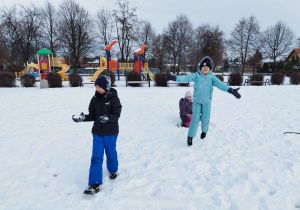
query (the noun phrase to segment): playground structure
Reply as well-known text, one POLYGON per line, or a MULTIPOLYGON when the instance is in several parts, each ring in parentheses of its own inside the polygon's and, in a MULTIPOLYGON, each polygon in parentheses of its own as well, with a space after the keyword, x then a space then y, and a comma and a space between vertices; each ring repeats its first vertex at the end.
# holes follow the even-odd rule
POLYGON ((29 65, 27 61, 27 67, 17 73, 16 71, 15 74, 16 78, 19 77, 21 78, 24 74, 33 74, 36 79, 38 73, 41 80, 41 71, 45 72, 50 71, 52 66, 54 72, 54 67, 59 67, 63 69, 57 73, 61 76, 61 77, 63 81, 68 81, 68 76, 63 75, 68 71, 70 67, 66 64, 64 64, 65 62, 64 58, 55 58, 53 57, 53 53, 49 50, 45 48, 43 48, 36 53, 37 55, 38 64, 30 63, 29 65), (46 56, 48 59, 43 58, 46 56), (51 59, 50 55, 52 55, 51 59))
POLYGON ((38 64, 30 63, 29 65, 27 61, 27 67, 23 69, 23 70, 19 72, 15 72, 15 74, 16 78, 20 77, 25 74, 28 73, 26 74, 30 74, 34 75, 35 79, 36 78, 38 73, 37 74, 38 70, 38 64))
POLYGON ((58 72, 58 73, 62 79, 64 81, 68 81, 68 76, 64 75, 64 72, 65 74, 68 70, 69 71, 70 66, 66 64, 60 64, 58 65, 61 69, 62 67, 62 70, 58 72))
POLYGON ((122 63, 117 60, 110 60, 110 51, 112 47, 117 41, 112 41, 112 43, 104 48, 107 54, 107 58, 103 57, 100 58, 98 70, 94 73, 92 77, 91 77, 87 79, 91 81, 89 82, 94 82, 99 76, 103 71, 105 68, 109 71, 117 71, 118 79, 119 81, 120 79, 120 71, 127 72, 134 71, 139 72, 143 80, 153 80, 154 76, 151 72, 148 66, 148 63, 144 63, 141 58, 142 53, 143 54, 144 50, 146 47, 146 45, 144 45, 135 51, 133 52, 134 58, 134 63, 122 63))
POLYGON ((107 59, 105 57, 101 57, 100 60, 100 66, 96 72, 94 73, 92 77, 88 78, 88 80, 91 80, 89 81, 94 82, 99 76, 103 71, 106 67, 107 69, 107 59))

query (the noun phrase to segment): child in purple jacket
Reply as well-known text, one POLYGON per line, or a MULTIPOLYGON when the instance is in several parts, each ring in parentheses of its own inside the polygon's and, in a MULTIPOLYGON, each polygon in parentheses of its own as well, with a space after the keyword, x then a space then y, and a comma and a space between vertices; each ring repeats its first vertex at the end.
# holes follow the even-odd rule
POLYGON ((192 117, 192 103, 193 105, 192 98, 192 93, 191 91, 187 91, 185 94, 185 98, 181 98, 179 102, 180 116, 180 117, 182 121, 181 125, 184 127, 185 127, 189 128, 192 117))

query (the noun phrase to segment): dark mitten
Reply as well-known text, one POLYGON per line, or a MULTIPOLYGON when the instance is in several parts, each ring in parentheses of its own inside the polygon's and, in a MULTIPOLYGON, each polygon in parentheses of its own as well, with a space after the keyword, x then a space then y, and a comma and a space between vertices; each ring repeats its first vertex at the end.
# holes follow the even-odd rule
POLYGON ((82 111, 80 115, 72 115, 72 119, 73 121, 79 123, 77 122, 82 122, 85 118, 85 116, 83 112, 82 111))
POLYGON ((100 116, 99 119, 101 123, 105 123, 109 120, 109 116, 107 115, 102 115, 104 116, 100 116))
POLYGON ((176 76, 175 75, 167 74, 165 77, 167 81, 171 80, 176 81, 176 76))
POLYGON ((235 89, 231 88, 230 89, 229 87, 228 92, 232 94, 238 99, 242 98, 241 97, 241 96, 238 92, 238 91, 240 88, 235 89))

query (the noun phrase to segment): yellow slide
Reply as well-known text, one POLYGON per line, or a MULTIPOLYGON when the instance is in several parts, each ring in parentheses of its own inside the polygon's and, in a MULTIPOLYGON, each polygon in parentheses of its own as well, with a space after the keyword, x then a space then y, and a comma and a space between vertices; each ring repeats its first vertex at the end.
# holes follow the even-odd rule
POLYGON ((100 66, 96 72, 94 73, 92 77, 91 77, 87 79, 91 81, 89 82, 94 82, 99 76, 103 71, 105 67, 106 69, 107 67, 107 61, 106 57, 101 57, 100 60, 100 66))
POLYGON ((70 67, 66 64, 59 64, 59 67, 63 69, 57 73, 61 76, 61 77, 63 80, 64 81, 68 81, 68 76, 65 76, 64 74, 65 72, 66 74, 67 70, 68 72, 70 67))
POLYGON ((39 68, 38 64, 31 63, 33 64, 28 64, 26 68, 19 72, 18 73, 17 75, 16 73, 16 77, 19 76, 20 77, 25 74, 27 73, 27 71, 31 70, 29 69, 33 67, 37 69, 38 70, 39 68))
POLYGON ((148 67, 148 63, 145 63, 144 66, 144 71, 149 74, 151 80, 153 80, 155 77, 152 73, 148 67))
POLYGON ((93 76, 87 79, 91 81, 89 82, 94 82, 99 76, 103 71, 104 67, 103 69, 102 64, 98 69, 93 75, 93 76))

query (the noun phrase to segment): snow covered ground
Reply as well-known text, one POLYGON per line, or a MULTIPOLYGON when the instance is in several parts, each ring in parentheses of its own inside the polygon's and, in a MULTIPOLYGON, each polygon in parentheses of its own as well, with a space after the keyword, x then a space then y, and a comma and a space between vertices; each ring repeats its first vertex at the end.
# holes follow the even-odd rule
POLYGON ((117 145, 119 161, 119 175, 116 180, 109 180, 105 160, 103 166, 103 184, 99 193, 94 196, 85 196, 81 193, 87 186, 92 144, 91 123, 74 123, 70 116, 83 112, 87 113, 90 100, 94 93, 94 85, 87 85, 82 88, 69 88, 68 82, 64 82, 64 88, 52 89, 26 88, 0 88, 0 209, 73 209, 210 209, 300 209, 300 135, 283 133, 287 131, 300 131, 300 85, 293 86, 287 81, 285 86, 240 87, 242 97, 239 101, 229 94, 215 89, 212 107, 210 129, 205 140, 200 140, 200 126, 192 147, 186 146, 187 128, 178 128, 174 125, 180 122, 178 101, 191 87, 181 87, 173 86, 166 88, 145 85, 139 88, 125 87, 125 80, 115 82, 118 93, 123 107, 121 117, 119 121, 120 129, 117 145))

